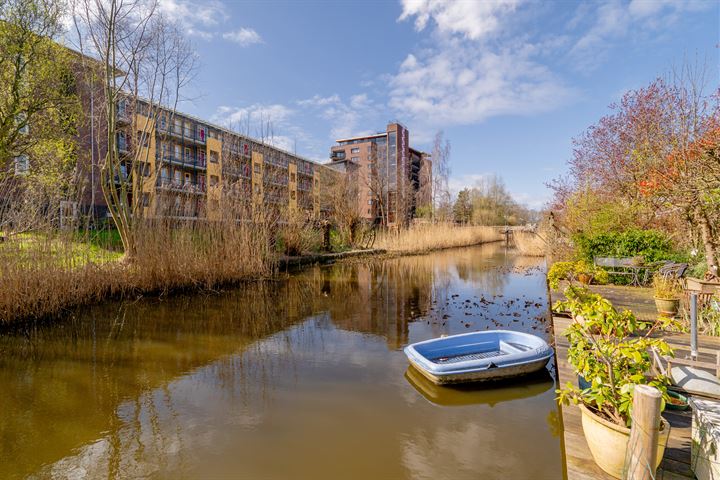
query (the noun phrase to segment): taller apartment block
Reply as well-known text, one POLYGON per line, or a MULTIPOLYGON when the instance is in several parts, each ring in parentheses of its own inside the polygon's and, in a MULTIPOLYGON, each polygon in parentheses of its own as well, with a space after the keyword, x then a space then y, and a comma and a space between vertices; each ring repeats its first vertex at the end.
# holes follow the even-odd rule
POLYGON ((400 123, 395 122, 388 124, 385 132, 342 139, 337 140, 330 153, 330 166, 351 176, 357 182, 359 209, 362 218, 371 222, 379 221, 388 225, 394 225, 407 221, 415 216, 417 207, 427 205, 431 202, 431 160, 429 155, 419 150, 411 148, 408 129, 400 123))

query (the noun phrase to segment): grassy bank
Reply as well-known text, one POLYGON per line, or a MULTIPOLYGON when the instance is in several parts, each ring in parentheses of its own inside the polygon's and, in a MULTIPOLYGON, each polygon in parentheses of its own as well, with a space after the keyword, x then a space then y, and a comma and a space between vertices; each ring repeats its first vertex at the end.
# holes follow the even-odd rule
POLYGON ((458 247, 470 246, 493 241, 498 241, 504 238, 497 227, 481 226, 460 226, 453 224, 420 224, 407 229, 396 231, 380 231, 373 247, 385 250, 390 253, 425 253, 435 250, 458 247))

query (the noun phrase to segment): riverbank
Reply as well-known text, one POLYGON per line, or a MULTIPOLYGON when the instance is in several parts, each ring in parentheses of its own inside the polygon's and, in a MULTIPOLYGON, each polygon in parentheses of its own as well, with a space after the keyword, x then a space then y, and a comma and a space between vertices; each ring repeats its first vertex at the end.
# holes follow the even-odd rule
POLYGON ((137 254, 131 260, 115 251, 104 250, 95 245, 91 248, 72 235, 34 236, 31 241, 22 238, 4 242, 0 248, 0 313, 0 324, 49 319, 62 315, 73 308, 115 299, 133 299, 148 295, 164 296, 172 293, 194 291, 212 291, 244 282, 271 279, 276 272, 302 268, 313 263, 329 263, 348 258, 377 257, 424 254, 441 249, 471 246, 499 240, 501 235, 493 227, 463 227, 444 225, 427 225, 380 235, 379 243, 391 247, 293 256, 282 256, 272 249, 272 229, 245 225, 185 226, 179 228, 165 225, 146 230, 138 235, 137 254))

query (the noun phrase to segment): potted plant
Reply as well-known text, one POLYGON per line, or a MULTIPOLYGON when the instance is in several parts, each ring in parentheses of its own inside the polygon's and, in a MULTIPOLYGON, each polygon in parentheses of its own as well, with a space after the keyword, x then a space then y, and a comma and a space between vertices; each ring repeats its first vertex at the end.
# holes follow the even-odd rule
MULTIPOLYGON (((558 400, 566 404, 572 403, 580 405, 584 433, 589 447, 595 461, 605 472, 617 478, 622 476, 630 436, 632 397, 634 386, 644 384, 658 388, 666 400, 668 379, 663 376, 649 376, 651 361, 649 350, 653 348, 662 355, 672 355, 672 351, 664 340, 649 336, 659 326, 665 326, 669 319, 659 320, 654 323, 640 321, 628 310, 618 312, 608 300, 579 287, 570 291, 566 291, 567 300, 556 304, 553 308, 557 310, 569 311, 574 320, 565 332, 570 344, 568 351, 569 360, 578 375, 584 378, 583 389, 569 383, 558 391, 558 400)), ((658 445, 658 465, 662 458, 669 434, 669 426, 666 421, 662 420, 658 445)))
POLYGON ((575 262, 557 262, 553 264, 548 272, 548 281, 551 288, 555 290, 559 288, 559 282, 566 279, 572 283, 575 279, 584 285, 588 285, 595 281, 602 284, 608 282, 609 278, 607 271, 584 260, 580 260, 575 262))
POLYGON ((666 317, 675 317, 678 313, 681 295, 682 295, 682 288, 679 282, 675 279, 656 274, 653 278, 654 298, 657 310, 660 315, 666 317))

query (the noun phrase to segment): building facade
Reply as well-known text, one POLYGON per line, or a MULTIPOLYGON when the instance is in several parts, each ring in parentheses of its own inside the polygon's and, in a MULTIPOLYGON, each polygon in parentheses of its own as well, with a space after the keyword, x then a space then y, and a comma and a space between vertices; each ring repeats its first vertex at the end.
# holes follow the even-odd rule
POLYGON ((389 225, 394 225, 408 221, 414 217, 418 206, 430 204, 431 164, 430 156, 422 151, 411 148, 408 129, 400 123, 389 123, 385 131, 370 135, 338 139, 335 146, 331 147, 329 164, 335 169, 346 172, 355 172, 355 177, 358 184, 358 197, 360 216, 367 221, 377 221, 389 225))
MULTIPOLYGON (((189 115, 167 109, 151 108, 145 103, 122 99, 117 104, 117 149, 122 159, 120 174, 115 180, 117 186, 122 182, 133 185, 128 190, 142 196, 139 200, 143 218, 168 218, 180 220, 195 220, 248 219, 262 207, 265 213, 274 213, 277 219, 281 220, 294 212, 299 212, 309 219, 317 219, 329 214, 330 206, 323 205, 320 198, 321 179, 338 173, 328 167, 260 141, 189 115)), ((103 213, 104 198, 95 193, 92 207, 103 213)), ((89 191, 96 191, 100 176, 95 171, 89 191)), ((100 148, 100 152, 103 156, 107 148, 100 148)))

